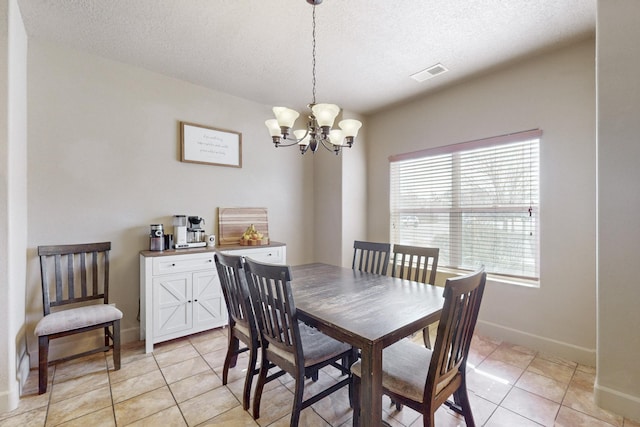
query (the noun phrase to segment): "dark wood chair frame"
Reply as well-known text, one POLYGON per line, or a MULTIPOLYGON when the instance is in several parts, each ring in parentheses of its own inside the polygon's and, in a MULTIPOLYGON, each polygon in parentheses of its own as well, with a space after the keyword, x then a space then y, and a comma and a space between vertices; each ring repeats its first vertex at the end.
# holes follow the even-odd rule
MULTIPOLYGON (((393 248, 393 256, 391 276, 410 280, 432 285, 435 285, 439 254, 439 248, 432 248, 413 246, 395 244, 393 248)), ((429 327, 423 328, 423 340, 426 347, 431 348, 429 332, 429 327)))
MULTIPOLYGON (((258 354, 260 346, 260 336, 250 298, 249 290, 246 283, 246 276, 243 257, 218 253, 214 257, 229 317, 228 346, 223 368, 223 385, 227 385, 229 369, 236 366, 238 354, 249 351, 249 361, 244 383, 242 404, 244 410, 249 410, 250 396, 253 378, 260 371, 256 367, 258 354), (240 341, 245 345, 240 348, 240 341)), ((267 378, 267 382, 284 375, 285 371, 280 370, 267 378)))
MULTIPOLYGON (((45 317, 52 312, 50 308, 68 305, 75 305, 101 299, 104 304, 109 304, 109 252, 111 248, 111 242, 85 244, 38 246, 38 254, 40 258, 41 278, 43 297, 43 313, 45 317), (54 261, 54 275, 55 283, 50 283, 51 276, 48 269, 52 257, 54 261), (66 258, 66 274, 63 274, 64 267, 62 259, 66 258), (51 286, 55 284, 55 295, 51 294, 51 286), (91 281, 86 280, 89 270, 91 281), (80 278, 80 283, 76 283, 76 278, 80 278), (81 295, 75 295, 79 289, 81 295)), ((46 392, 48 379, 48 366, 52 364, 82 357, 99 352, 105 352, 113 348, 114 369, 119 370, 121 366, 120 339, 120 319, 119 319, 80 328, 38 337, 39 347, 39 394, 46 392), (51 361, 47 360, 50 340, 66 336, 90 331, 97 329, 104 329, 104 346, 51 361)))
POLYGON ((356 351, 352 348, 333 357, 327 358, 306 367, 300 330, 302 322, 299 322, 291 288, 291 268, 287 266, 261 263, 246 258, 245 269, 253 306, 262 340, 261 355, 261 367, 254 397, 253 412, 254 420, 259 418, 261 398, 268 370, 263 368, 268 362, 272 362, 292 376, 295 381, 294 399, 290 424, 292 427, 298 425, 301 411, 348 384, 350 399, 352 394, 350 367, 356 356, 356 351), (317 379, 319 369, 329 365, 335 367, 347 376, 344 379, 303 401, 305 377, 317 379), (282 356, 282 353, 293 354, 294 363, 282 356))
MULTIPOLYGON (((443 403, 463 416, 468 427, 475 427, 473 416, 467 392, 466 379, 466 362, 478 315, 486 281, 486 273, 482 269, 472 274, 454 279, 448 279, 445 285, 444 296, 445 300, 438 328, 438 332, 428 371, 422 402, 418 402, 384 388, 383 383, 383 391, 397 404, 408 406, 423 415, 423 426, 428 427, 435 427, 434 413, 443 403), (436 392, 438 385, 446 384, 440 391, 436 392), (447 400, 452 394, 455 402, 447 400)), ((359 399, 360 378, 354 374, 353 397, 354 416, 353 424, 358 425, 360 416, 359 399)))
POLYGON ((352 269, 377 274, 386 275, 390 257, 391 245, 387 243, 383 243, 360 241, 356 240, 354 243, 354 253, 352 263, 352 269))

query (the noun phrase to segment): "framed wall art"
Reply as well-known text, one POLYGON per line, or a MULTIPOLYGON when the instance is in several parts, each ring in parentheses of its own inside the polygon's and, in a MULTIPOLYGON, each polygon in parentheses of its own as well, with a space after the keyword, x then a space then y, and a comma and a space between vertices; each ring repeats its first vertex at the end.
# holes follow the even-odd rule
POLYGON ((187 122, 180 122, 181 150, 181 161, 185 162, 224 166, 242 168, 242 137, 240 132, 233 131, 215 128, 187 122))

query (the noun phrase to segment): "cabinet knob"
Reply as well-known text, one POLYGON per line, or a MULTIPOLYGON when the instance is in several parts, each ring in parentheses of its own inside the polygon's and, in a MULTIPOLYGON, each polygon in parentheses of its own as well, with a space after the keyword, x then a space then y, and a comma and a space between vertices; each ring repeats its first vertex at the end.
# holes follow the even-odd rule
POLYGON ((190 300, 188 300, 188 303, 192 303, 192 301, 190 300))
POLYGON ((175 267, 175 263, 172 263, 171 266, 174 267, 175 267))

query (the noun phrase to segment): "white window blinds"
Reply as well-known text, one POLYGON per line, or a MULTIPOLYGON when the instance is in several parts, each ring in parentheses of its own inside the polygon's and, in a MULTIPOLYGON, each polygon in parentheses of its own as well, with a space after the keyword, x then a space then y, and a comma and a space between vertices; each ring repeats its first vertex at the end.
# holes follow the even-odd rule
POLYGON ((461 269, 474 269, 483 264, 489 273, 535 279, 539 278, 539 146, 541 131, 534 130, 390 157, 390 226, 392 243, 440 248, 439 266, 461 269))

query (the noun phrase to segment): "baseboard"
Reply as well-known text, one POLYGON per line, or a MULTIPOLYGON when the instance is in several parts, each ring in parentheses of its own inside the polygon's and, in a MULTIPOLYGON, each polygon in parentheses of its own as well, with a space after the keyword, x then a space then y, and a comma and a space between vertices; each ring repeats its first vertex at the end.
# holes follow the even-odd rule
POLYGON ((16 356, 16 372, 14 377, 10 374, 10 378, 15 378, 17 383, 11 383, 9 389, 0 392, 0 413, 8 412, 17 408, 22 390, 29 374, 29 356, 24 339, 18 339, 17 342, 19 343, 16 356))
POLYGON ((582 347, 541 336, 518 330, 494 323, 478 320, 476 330, 479 334, 501 339, 510 343, 523 346, 545 353, 589 366, 596 366, 596 350, 582 347))
POLYGON ((121 344, 125 344, 135 342, 140 340, 140 327, 138 326, 136 327, 129 328, 122 330, 121 331, 121 344))
POLYGON ((18 369, 17 367, 19 382, 20 394, 22 394, 22 391, 27 380, 30 372, 30 355, 25 346, 23 354, 20 357, 18 363, 18 369))
POLYGON ((598 384, 596 379, 596 383, 594 386, 594 398, 597 405, 604 409, 623 416, 626 418, 640 422, 640 396, 635 396, 624 393, 618 391, 598 384))
POLYGON ((13 393, 9 391, 2 391, 0 394, 0 414, 14 410, 18 406, 19 400, 19 393, 13 393))

